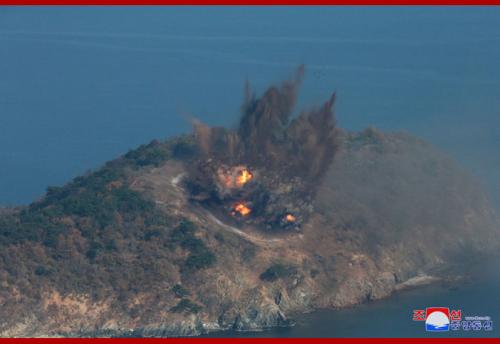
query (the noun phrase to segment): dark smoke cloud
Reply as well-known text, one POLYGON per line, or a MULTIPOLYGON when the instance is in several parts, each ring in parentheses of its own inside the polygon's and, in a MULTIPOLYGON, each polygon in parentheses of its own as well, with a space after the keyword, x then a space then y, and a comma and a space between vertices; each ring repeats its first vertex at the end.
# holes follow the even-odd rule
POLYGON ((338 148, 338 134, 333 108, 335 100, 335 94, 321 106, 301 113, 295 118, 291 119, 304 73, 304 67, 300 66, 290 80, 286 80, 279 86, 272 86, 258 99, 251 90, 247 82, 240 121, 236 130, 219 127, 210 127, 198 121, 193 121, 194 133, 201 154, 197 164, 193 165, 187 182, 193 199, 208 204, 216 204, 229 212, 236 201, 244 201, 251 205, 253 222, 271 227, 282 220, 283 214, 294 213, 299 223, 311 210, 311 200, 320 179, 332 161, 338 148), (236 174, 240 168, 247 168, 256 175, 251 182, 237 188, 224 183, 224 178, 236 174))
POLYGON ((200 149, 206 159, 213 159, 229 165, 244 164, 252 166, 262 166, 268 169, 281 172, 288 176, 295 174, 304 178, 317 178, 323 173, 331 162, 338 147, 337 140, 336 124, 333 108, 335 100, 335 94, 319 108, 303 112, 296 118, 290 121, 296 102, 300 85, 304 74, 304 67, 300 66, 290 80, 285 80, 280 87, 272 86, 258 99, 247 84, 245 88, 245 98, 242 107, 242 115, 237 130, 231 130, 220 127, 211 128, 198 121, 193 122, 194 131, 200 149))

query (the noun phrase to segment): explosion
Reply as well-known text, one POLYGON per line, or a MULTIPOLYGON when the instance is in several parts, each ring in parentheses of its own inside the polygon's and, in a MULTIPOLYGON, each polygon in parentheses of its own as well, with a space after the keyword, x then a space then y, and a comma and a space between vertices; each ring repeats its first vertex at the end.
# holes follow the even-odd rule
POLYGON ((242 216, 246 216, 250 214, 252 210, 243 203, 236 203, 233 208, 233 210, 232 215, 234 216, 238 214, 242 216))
POLYGON ((293 214, 287 213, 284 218, 286 222, 295 222, 296 220, 296 218, 293 214))
POLYGON ((233 219, 264 229, 299 229, 301 224, 313 210, 312 201, 315 191, 333 159, 338 147, 338 133, 332 108, 335 101, 335 93, 322 106, 301 112, 298 116, 291 117, 303 75, 304 69, 300 67, 291 80, 284 81, 280 87, 271 86, 259 99, 254 95, 247 83, 241 118, 237 129, 228 129, 221 127, 210 127, 198 121, 193 121, 194 135, 198 148, 197 160, 190 167, 186 184, 191 200, 216 213, 226 217, 229 212, 233 219))
POLYGON ((246 166, 241 166, 227 167, 222 165, 217 168, 217 177, 219 184, 223 185, 226 189, 240 188, 249 182, 254 176, 246 166))
POLYGON ((241 187, 242 186, 248 182, 253 178, 253 174, 247 169, 244 169, 240 171, 236 179, 236 184, 241 187))

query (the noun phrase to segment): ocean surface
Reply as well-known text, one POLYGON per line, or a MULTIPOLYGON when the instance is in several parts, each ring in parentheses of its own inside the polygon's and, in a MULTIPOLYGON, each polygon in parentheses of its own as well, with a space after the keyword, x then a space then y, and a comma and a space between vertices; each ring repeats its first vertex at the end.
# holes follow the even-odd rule
POLYGON ((195 117, 209 124, 231 126, 237 122, 246 78, 260 94, 267 86, 291 75, 298 64, 305 63, 306 74, 297 110, 321 104, 336 90, 338 126, 350 130, 360 130, 372 125, 385 130, 406 130, 425 139, 449 153, 482 182, 496 204, 500 205, 500 96, 500 7, 351 7, 347 6, 331 7, 100 7, 22 7, 0 7, 0 205, 26 204, 41 196, 49 185, 62 185, 72 178, 153 139, 169 137, 190 131, 189 118, 195 117))
POLYGON ((499 259, 486 261, 474 266, 473 271, 463 271, 469 276, 462 280, 451 284, 438 282, 430 285, 413 288, 398 292, 388 298, 340 310, 319 310, 308 314, 295 317, 296 322, 295 326, 288 328, 276 328, 260 332, 241 332, 231 331, 212 333, 203 337, 500 337, 500 329, 500 278, 499 259), (425 322, 412 320, 413 310, 422 310, 428 307, 446 307, 452 310, 461 310, 462 320, 467 316, 489 316, 493 322, 493 327, 491 331, 479 330, 461 330, 435 333, 425 331, 425 322))

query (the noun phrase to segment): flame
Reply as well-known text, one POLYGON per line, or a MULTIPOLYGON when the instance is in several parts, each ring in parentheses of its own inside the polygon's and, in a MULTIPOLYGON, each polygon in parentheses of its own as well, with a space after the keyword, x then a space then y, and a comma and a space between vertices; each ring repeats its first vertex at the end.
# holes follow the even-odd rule
POLYGON ((236 184, 241 187, 242 186, 248 182, 253 178, 253 174, 247 169, 242 169, 236 178, 236 184))
POLYGON ((228 189, 236 188, 240 188, 250 181, 254 177, 253 173, 244 166, 240 166, 228 167, 223 166, 218 168, 216 177, 217 176, 219 184, 223 186, 228 189))
POLYGON ((236 203, 233 208, 233 210, 232 214, 235 215, 238 213, 239 214, 242 216, 246 216, 250 214, 251 210, 249 207, 248 207, 243 203, 236 203))
POLYGON ((296 221, 296 217, 292 214, 289 213, 285 215, 285 220, 288 222, 294 222, 296 221))

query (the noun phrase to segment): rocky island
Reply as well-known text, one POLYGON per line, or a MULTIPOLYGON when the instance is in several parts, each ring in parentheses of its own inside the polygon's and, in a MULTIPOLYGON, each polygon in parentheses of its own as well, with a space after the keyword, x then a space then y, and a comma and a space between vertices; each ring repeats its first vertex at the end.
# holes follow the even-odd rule
POLYGON ((295 76, 278 87, 271 87, 259 98, 247 88, 239 124, 235 129, 214 128, 193 120, 194 133, 146 144, 61 187, 48 187, 45 195, 28 206, 0 210, 0 336, 190 336, 224 329, 249 330, 292 325, 294 315, 320 308, 339 308, 383 298, 402 288, 434 279, 450 266, 475 256, 493 253, 499 249, 499 220, 478 183, 450 158, 427 143, 407 133, 384 133, 372 127, 352 134, 337 127, 334 115, 335 94, 320 107, 292 116, 303 71, 300 67, 295 76))

